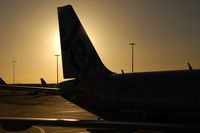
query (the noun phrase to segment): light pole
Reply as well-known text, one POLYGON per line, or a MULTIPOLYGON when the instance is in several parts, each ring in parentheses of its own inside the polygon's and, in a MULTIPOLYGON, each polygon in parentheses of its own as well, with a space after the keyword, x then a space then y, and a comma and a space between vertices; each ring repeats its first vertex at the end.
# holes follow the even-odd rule
POLYGON ((56 56, 57 68, 57 85, 59 81, 58 76, 59 76, 58 73, 59 75, 58 68, 58 56, 61 56, 59 55, 54 55, 56 56))
POLYGON ((17 61, 12 61, 13 65, 13 84, 15 84, 15 62, 17 61))
POLYGON ((132 72, 134 72, 134 47, 135 43, 130 43, 128 44, 132 46, 132 72))

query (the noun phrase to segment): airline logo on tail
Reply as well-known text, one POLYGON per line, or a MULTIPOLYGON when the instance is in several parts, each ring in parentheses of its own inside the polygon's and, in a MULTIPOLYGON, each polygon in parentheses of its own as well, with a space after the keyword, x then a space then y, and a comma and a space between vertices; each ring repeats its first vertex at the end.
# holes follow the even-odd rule
POLYGON ((62 58, 63 64, 64 78, 72 78, 93 77, 97 77, 100 75, 107 75, 112 73, 104 66, 99 57, 84 29, 72 7, 70 5, 60 8, 58 8, 59 22, 60 30, 61 44, 62 58))

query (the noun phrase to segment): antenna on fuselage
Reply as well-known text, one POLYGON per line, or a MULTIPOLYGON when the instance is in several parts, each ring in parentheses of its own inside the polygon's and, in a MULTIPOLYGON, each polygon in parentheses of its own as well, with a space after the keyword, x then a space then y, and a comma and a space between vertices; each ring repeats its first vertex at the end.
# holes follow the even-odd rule
POLYGON ((193 69, 190 63, 188 61, 188 65, 189 71, 192 71, 193 69))

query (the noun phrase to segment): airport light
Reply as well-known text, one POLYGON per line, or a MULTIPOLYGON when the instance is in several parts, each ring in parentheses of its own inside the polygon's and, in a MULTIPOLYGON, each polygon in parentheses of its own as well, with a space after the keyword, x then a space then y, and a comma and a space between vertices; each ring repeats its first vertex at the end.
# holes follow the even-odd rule
POLYGON ((57 85, 59 81, 58 77, 59 79, 59 77, 58 64, 58 57, 61 55, 54 55, 56 56, 57 68, 57 85))
POLYGON ((134 72, 134 47, 135 43, 130 43, 128 44, 132 46, 132 72, 134 72))
POLYGON ((15 84, 15 65, 16 61, 12 61, 13 65, 13 84, 15 84))

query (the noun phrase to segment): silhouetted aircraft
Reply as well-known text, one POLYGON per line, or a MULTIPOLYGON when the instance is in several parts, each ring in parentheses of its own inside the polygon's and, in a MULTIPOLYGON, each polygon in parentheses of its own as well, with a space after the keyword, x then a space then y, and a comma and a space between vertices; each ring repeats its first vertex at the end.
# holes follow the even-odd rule
POLYGON ((27 129, 33 125, 45 125, 58 126, 81 127, 97 129, 112 130, 126 132, 131 132, 137 130, 144 130, 179 131, 200 131, 200 82, 200 70, 193 70, 190 64, 188 70, 164 71, 116 74, 107 69, 101 61, 71 5, 58 8, 58 13, 60 30, 61 44, 64 78, 74 78, 73 80, 61 82, 55 88, 41 87, 34 87, 7 85, 1 85, 0 88, 5 89, 30 90, 34 90, 59 94, 70 101, 103 119, 103 120, 72 121, 63 119, 29 118, 0 117, 0 122, 4 129, 13 130, 27 129))
POLYGON ((5 85, 7 84, 0 76, 0 84, 5 85))

